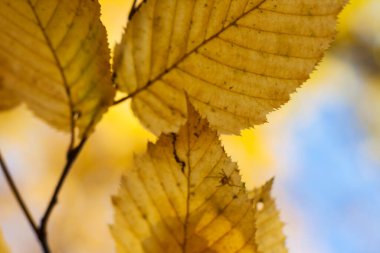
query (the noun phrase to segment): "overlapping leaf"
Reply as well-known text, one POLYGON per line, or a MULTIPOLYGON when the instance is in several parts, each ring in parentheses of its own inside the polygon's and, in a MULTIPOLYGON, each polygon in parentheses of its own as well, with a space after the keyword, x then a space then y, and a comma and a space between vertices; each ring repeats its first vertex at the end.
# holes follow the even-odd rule
POLYGON ((99 19, 100 15, 99 4, 92 0, 1 0, 0 5, 0 75, 6 87, 16 93, 37 115, 57 128, 68 130, 77 127, 83 132, 92 122, 98 120, 100 116, 112 101, 114 92, 111 83, 109 59, 110 55, 107 42, 105 29, 99 19))
POLYGON ((286 239, 282 231, 284 226, 283 222, 281 221, 280 216, 275 204, 274 200, 270 194, 273 183, 273 179, 266 184, 262 187, 250 192, 253 201, 256 208, 256 224, 257 230, 256 235, 256 239, 258 243, 258 252, 263 253, 288 253, 287 249, 285 245, 285 241, 286 239))
POLYGON ((7 110, 12 108, 18 105, 19 103, 20 102, 15 93, 8 89, 2 84, 2 80, 0 78, 0 111, 3 110, 7 110))
MULTIPOLYGON (((117 250, 121 253, 131 252, 136 253, 149 252, 153 253, 204 252, 259 252, 261 242, 256 240, 258 235, 266 238, 263 242, 268 243, 273 233, 277 237, 277 228, 269 233, 265 233, 268 223, 261 217, 269 217, 274 220, 279 217, 271 217, 272 208, 265 208, 256 213, 255 199, 265 199, 264 206, 269 195, 270 187, 265 187, 254 195, 254 199, 249 198, 242 183, 237 166, 225 153, 218 138, 217 132, 210 129, 206 120, 201 119, 199 115, 190 106, 186 125, 181 128, 178 134, 162 135, 156 144, 149 144, 147 153, 136 157, 134 167, 126 172, 123 178, 118 195, 113 198, 115 209, 115 219, 112 232, 117 244, 117 250), (255 231, 257 226, 259 234, 255 231)), ((261 251, 265 253, 270 251, 261 251)))
POLYGON ((265 122, 267 113, 279 107, 289 100, 289 95, 307 79, 334 37, 337 15, 347 0, 153 0, 148 0, 140 8, 128 25, 121 43, 115 48, 115 67, 118 87, 134 97, 132 106, 135 113, 149 129, 156 133, 176 131, 186 117, 186 105, 183 90, 187 92, 192 103, 202 115, 207 117, 211 125, 226 133, 238 133, 241 129, 265 122))

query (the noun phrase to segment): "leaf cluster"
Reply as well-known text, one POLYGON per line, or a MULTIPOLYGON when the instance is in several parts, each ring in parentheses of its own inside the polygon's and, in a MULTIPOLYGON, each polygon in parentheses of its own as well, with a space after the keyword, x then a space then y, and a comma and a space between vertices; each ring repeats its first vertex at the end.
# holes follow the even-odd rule
POLYGON ((96 124, 110 107, 131 98, 133 111, 143 124, 159 137, 156 144, 149 144, 147 153, 135 157, 134 167, 125 171, 118 194, 113 197, 115 220, 111 229, 119 252, 258 252, 262 253, 287 252, 279 214, 270 193, 273 181, 253 191, 246 190, 237 167, 226 154, 219 140, 220 133, 237 134, 242 130, 265 122, 267 114, 287 102, 291 95, 308 77, 334 39, 337 15, 345 4, 344 0, 148 0, 139 5, 134 2, 121 42, 116 45, 112 61, 106 37, 106 30, 100 20, 100 4, 92 0, 18 0, 1 0, 0 5, 0 110, 8 110, 23 102, 39 117, 56 128, 70 132, 70 142, 63 174, 37 233, 46 241, 45 226, 67 173, 96 124), (115 92, 127 93, 123 99, 114 100, 115 92))

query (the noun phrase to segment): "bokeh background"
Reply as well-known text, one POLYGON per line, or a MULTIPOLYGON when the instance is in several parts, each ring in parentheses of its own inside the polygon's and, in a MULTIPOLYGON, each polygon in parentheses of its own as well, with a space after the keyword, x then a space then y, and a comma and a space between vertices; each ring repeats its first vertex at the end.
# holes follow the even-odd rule
MULTIPOLYGON (((241 136, 223 136, 222 141, 228 153, 239 164, 248 187, 258 186, 272 177, 276 177, 274 194, 286 225, 287 244, 291 253, 380 253, 380 245, 380 0, 352 0, 340 18, 337 40, 308 82, 292 96, 292 100, 280 110, 269 114, 269 123, 243 132, 241 136)), ((143 153, 148 141, 155 141, 155 137, 143 128, 125 103, 110 110, 98 126, 75 166, 65 185, 49 225, 49 233, 53 252, 66 253, 105 253, 114 252, 114 245, 107 226, 112 223, 113 214, 110 196, 116 193, 121 175, 131 162, 134 153, 143 153)), ((68 135, 54 130, 32 115, 23 105, 12 111, 0 113, 0 144, 1 150, 34 216, 39 218, 46 206, 64 163, 65 151, 69 139, 68 135)), ((40 253, 39 246, 15 201, 1 173, 0 175, 0 227, 13 253, 40 253)), ((102 20, 107 27, 111 46, 120 39, 130 4, 129 0, 102 0, 102 20)))

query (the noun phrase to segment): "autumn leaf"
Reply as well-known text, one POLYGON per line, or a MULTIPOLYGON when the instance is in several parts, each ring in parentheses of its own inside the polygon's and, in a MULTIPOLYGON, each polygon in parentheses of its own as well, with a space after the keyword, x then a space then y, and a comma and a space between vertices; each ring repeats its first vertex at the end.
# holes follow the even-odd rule
POLYGON ((147 0, 139 9, 127 26, 122 41, 115 49, 115 62, 116 82, 120 90, 128 93, 133 99, 132 108, 143 124, 156 134, 176 131, 186 118, 186 104, 183 91, 189 94, 190 100, 202 116, 206 116, 212 126, 224 133, 238 133, 242 129, 266 122, 266 115, 289 100, 289 95, 306 80, 335 36, 336 17, 345 4, 347 0, 221 0, 217 1, 201 0, 147 0))
POLYGON ((0 78, 0 111, 10 109, 18 105, 20 102, 18 98, 15 93, 8 89, 2 84, 2 80, 0 78))
POLYGON ((258 252, 263 253, 288 253, 285 243, 286 238, 282 232, 284 225, 280 218, 279 213, 276 207, 274 199, 272 198, 270 194, 273 184, 273 180, 271 180, 262 187, 255 190, 249 193, 250 196, 253 200, 254 205, 256 209, 256 224, 257 230, 256 235, 256 239, 258 243, 258 252))
POLYGON ((7 253, 9 252, 8 247, 7 247, 2 235, 1 230, 0 232, 0 253, 7 253))
MULTIPOLYGON (((130 252, 136 253, 149 252, 155 253, 202 252, 257 252, 261 242, 257 240, 256 226, 261 231, 267 230, 267 222, 255 223, 262 217, 278 218, 271 215, 272 208, 264 208, 258 214, 254 203, 255 199, 264 199, 264 207, 271 187, 265 187, 251 198, 247 195, 236 164, 232 162, 225 152, 220 142, 216 131, 210 129, 206 120, 200 118, 193 108, 189 106, 188 121, 180 130, 178 134, 162 134, 156 144, 149 143, 147 153, 135 157, 134 165, 123 177, 118 195, 113 198, 115 213, 115 219, 111 229, 117 244, 117 252, 123 253, 130 252)), ((280 227, 276 228, 269 234, 261 232, 262 237, 270 238, 272 233, 278 235, 280 227)), ((261 251, 265 253, 270 251, 261 251)))
POLYGON ((94 122, 98 120, 107 107, 112 103, 114 92, 112 87, 109 61, 110 57, 105 30, 99 19, 100 13, 100 7, 97 1, 89 0, 74 0, 70 1, 44 0, 37 1, 29 0, 2 0, 0 4, 0 63, 1 67, 0 74, 5 86, 14 92, 40 117, 52 125, 60 129, 71 130, 77 126, 82 133, 94 122))

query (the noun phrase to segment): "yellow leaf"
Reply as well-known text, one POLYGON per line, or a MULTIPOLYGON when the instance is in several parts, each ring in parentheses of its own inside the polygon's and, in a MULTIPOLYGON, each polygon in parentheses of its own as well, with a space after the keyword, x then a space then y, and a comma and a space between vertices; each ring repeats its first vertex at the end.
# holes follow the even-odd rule
POLYGON ((154 253, 203 252, 257 252, 256 236, 256 215, 253 200, 248 197, 237 167, 224 152, 216 131, 210 129, 206 120, 200 118, 193 108, 189 106, 188 121, 180 130, 178 134, 167 134, 160 137, 156 144, 149 144, 147 153, 139 156, 135 157, 134 167, 127 171, 123 177, 119 193, 113 200, 115 211, 115 221, 111 229, 117 244, 117 249, 119 253, 131 252, 135 253, 150 252, 154 253))
POLYGON ((186 105, 183 89, 189 94, 190 100, 202 116, 207 116, 211 125, 224 133, 238 133, 242 129, 266 122, 266 115, 289 100, 289 95, 306 80, 335 36, 336 17, 347 1, 345 0, 198 0, 150 0, 144 3, 128 25, 121 43, 115 47, 115 69, 117 76, 116 81, 120 90, 127 92, 134 97, 132 107, 136 115, 142 120, 143 124, 157 134, 164 132, 176 131, 186 117, 186 105))
POLYGON ((18 105, 20 102, 18 98, 15 93, 5 87, 4 86, 1 79, 0 80, 0 111, 10 109, 18 105))
POLYGON ((60 129, 69 130, 77 126, 82 133, 94 122, 98 120, 107 107, 112 103, 114 91, 112 86, 109 61, 110 56, 105 29, 99 20, 100 12, 100 7, 97 1, 89 0, 74 0, 70 1, 50 0, 42 0, 38 1, 30 0, 2 0, 0 4, 0 62, 1 68, 0 75, 4 81, 4 85, 13 91, 40 117, 52 125, 60 129))
POLYGON ((7 247, 2 235, 1 230, 0 232, 0 253, 7 253, 9 252, 8 247, 7 247))
POLYGON ((274 201, 270 194, 273 184, 273 180, 271 180, 262 187, 251 192, 253 201, 256 208, 256 225, 257 229, 256 236, 256 240, 258 244, 258 253, 288 253, 285 243, 286 239, 282 231, 284 225, 280 219, 279 214, 274 201))

